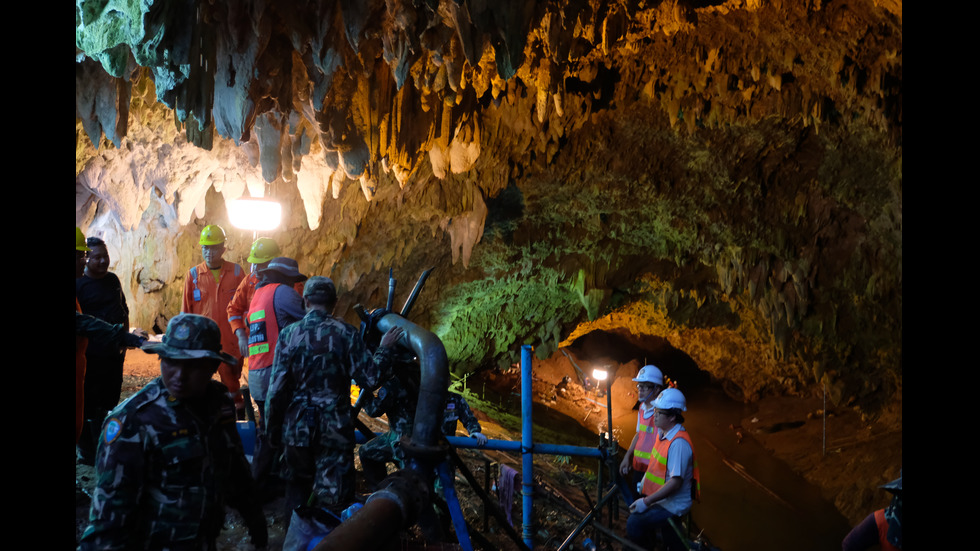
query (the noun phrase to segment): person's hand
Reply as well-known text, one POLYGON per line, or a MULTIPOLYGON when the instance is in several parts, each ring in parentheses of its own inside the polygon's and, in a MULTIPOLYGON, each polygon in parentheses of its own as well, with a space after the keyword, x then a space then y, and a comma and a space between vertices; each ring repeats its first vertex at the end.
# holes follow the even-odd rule
POLYGON ((123 346, 127 348, 139 348, 146 342, 147 338, 139 335, 135 333, 125 333, 123 336, 123 346))
POLYGON ((247 335, 245 331, 241 329, 235 332, 238 339, 238 343, 240 354, 244 357, 248 357, 248 339, 247 335))
POLYGON ((404 329, 395 325, 385 333, 382 338, 379 346, 382 348, 390 348, 394 346, 404 333, 404 329))
POLYGON ((642 513, 649 508, 645 502, 643 497, 640 497, 630 505, 629 509, 630 513, 637 514, 642 513))
POLYGON ((628 475, 631 461, 630 460, 631 458, 628 454, 622 461, 620 465, 620 474, 624 476, 628 475))
POLYGON ((476 439, 478 446, 482 446, 486 444, 488 440, 488 438, 480 432, 476 432, 470 435, 470 436, 476 439))

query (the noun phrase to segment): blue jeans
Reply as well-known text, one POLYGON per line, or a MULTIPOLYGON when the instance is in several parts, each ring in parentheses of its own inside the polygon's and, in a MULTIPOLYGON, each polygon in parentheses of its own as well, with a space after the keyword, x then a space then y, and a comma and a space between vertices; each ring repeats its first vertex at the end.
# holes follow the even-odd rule
POLYGON ((671 518, 680 519, 661 506, 653 505, 643 512, 638 514, 630 514, 627 521, 626 532, 629 540, 646 549, 653 549, 657 539, 657 532, 662 530, 662 536, 668 551, 679 550, 684 548, 677 535, 667 521, 671 518))

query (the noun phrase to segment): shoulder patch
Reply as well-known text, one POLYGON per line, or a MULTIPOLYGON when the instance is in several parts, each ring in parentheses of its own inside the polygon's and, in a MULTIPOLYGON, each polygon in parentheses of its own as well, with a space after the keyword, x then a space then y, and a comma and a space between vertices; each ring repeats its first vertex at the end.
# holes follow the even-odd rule
POLYGON ((454 410, 455 408, 455 403, 451 402, 450 401, 447 405, 447 410, 454 410))
POLYGON ((120 435, 122 426, 121 423, 117 418, 113 417, 108 420, 103 431, 103 439, 106 444, 110 444, 120 435))

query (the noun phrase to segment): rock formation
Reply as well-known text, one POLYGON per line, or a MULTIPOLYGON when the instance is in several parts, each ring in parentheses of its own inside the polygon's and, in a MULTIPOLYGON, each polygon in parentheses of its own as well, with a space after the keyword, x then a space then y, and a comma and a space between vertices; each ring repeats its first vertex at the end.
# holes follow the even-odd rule
POLYGON ((826 384, 834 401, 875 409, 902 396, 902 8, 900 0, 558 1, 405 0, 260 2, 142 2, 78 0, 76 11, 76 226, 105 238, 134 310, 134 325, 160 330, 177 311, 186 267, 200 260, 196 236, 205 223, 221 223, 231 232, 228 257, 243 263, 254 235, 228 226, 224 202, 244 196, 273 197, 284 203, 284 226, 272 234, 307 273, 333 276, 344 296, 339 308, 351 318, 351 305, 384 306, 388 268, 394 267, 404 297, 422 270, 436 266, 412 318, 441 335, 457 372, 515 362, 520 344, 533 343, 542 357, 590 330, 665 338, 743 400, 776 393, 808 393, 826 384))

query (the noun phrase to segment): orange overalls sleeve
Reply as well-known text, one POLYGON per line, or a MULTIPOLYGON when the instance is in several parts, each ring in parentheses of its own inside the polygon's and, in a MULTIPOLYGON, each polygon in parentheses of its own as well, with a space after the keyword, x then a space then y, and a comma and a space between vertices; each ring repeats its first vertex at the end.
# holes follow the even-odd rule
POLYGON ((246 277, 240 282, 232 299, 228 304, 226 309, 228 321, 234 334, 240 329, 247 330, 247 324, 245 320, 245 316, 248 310, 252 293, 250 291, 255 288, 250 285, 249 277, 246 277))
POLYGON ((182 300, 181 313, 196 313, 191 305, 192 299, 191 300, 194 285, 192 279, 190 272, 188 272, 185 277, 182 300))

